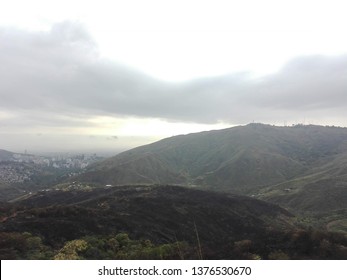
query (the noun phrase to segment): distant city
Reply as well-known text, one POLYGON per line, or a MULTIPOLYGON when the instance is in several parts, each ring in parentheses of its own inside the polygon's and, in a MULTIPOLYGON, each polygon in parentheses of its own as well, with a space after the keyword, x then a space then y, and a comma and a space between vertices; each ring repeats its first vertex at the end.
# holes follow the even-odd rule
POLYGON ((103 158, 94 154, 57 154, 53 156, 39 156, 23 153, 24 154, 12 153, 11 156, 2 159, 0 158, 0 182, 7 183, 22 183, 31 180, 32 176, 43 169, 53 169, 58 170, 71 171, 71 175, 73 175, 77 172, 82 170, 91 164, 102 159, 103 158))

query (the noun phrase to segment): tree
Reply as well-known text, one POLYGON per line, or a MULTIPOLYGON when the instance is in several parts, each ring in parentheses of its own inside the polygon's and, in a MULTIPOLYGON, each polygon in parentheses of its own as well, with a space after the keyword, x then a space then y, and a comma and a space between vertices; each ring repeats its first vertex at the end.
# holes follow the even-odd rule
POLYGON ((64 246, 54 257, 55 260, 76 260, 81 259, 81 258, 78 253, 85 250, 87 247, 88 243, 84 240, 76 239, 78 240, 74 240, 66 242, 64 246))

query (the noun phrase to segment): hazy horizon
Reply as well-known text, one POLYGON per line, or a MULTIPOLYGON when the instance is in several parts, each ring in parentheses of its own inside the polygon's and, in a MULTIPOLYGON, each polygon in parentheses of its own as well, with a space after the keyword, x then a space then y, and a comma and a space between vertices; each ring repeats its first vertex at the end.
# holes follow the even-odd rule
POLYGON ((62 1, 50 3, 35 0, 28 3, 13 0, 4 2, 0 15, 0 148, 16 151, 31 150, 101 150, 120 151, 175 135, 229 127, 236 125, 257 122, 280 125, 301 123, 326 125, 347 126, 347 38, 343 36, 347 22, 342 3, 335 1, 324 3, 314 1, 282 3, 268 0, 262 2, 249 0, 237 3, 232 1, 176 1, 171 3, 160 1, 106 1, 101 5, 96 1, 62 1))
MULTIPOLYGON (((0 137, 8 141, 0 149, 18 153, 24 153, 38 155, 69 154, 96 154, 100 156, 108 157, 137 147, 153 143, 173 136, 184 135, 201 132, 215 130, 217 129, 212 129, 208 130, 205 130, 179 134, 165 137, 146 137, 142 136, 132 137, 122 137, 103 135, 94 136, 76 135, 61 135, 57 136, 47 135, 24 135, 25 143, 17 138, 17 136, 9 135, 4 135, 0 133, 0 137), (70 143, 62 147, 58 143, 66 143, 67 140, 70 143), (29 139, 30 145, 26 144, 29 139), (44 139, 37 140, 37 138, 42 138, 44 139)), ((230 128, 238 126, 245 126, 251 124, 257 124, 270 125, 278 127, 291 127, 299 125, 310 126, 310 125, 321 126, 331 126, 343 128, 347 128, 336 125, 324 125, 307 123, 304 119, 303 122, 288 124, 290 123, 276 124, 256 123, 254 122, 242 125, 237 125, 218 129, 230 128)))

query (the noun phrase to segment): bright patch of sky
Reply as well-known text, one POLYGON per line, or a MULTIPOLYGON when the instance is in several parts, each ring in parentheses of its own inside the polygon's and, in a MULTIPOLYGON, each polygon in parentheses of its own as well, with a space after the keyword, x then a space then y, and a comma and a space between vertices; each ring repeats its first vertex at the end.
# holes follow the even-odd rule
MULTIPOLYGON (((18 143, 18 149, 22 151, 20 136, 31 134, 26 144, 40 147, 40 135, 52 135, 50 150, 57 146, 66 135, 71 135, 70 147, 97 147, 97 142, 84 141, 85 136, 92 135, 109 139, 129 137, 148 140, 134 141, 128 147, 174 135, 221 128, 256 121, 277 124, 308 121, 312 123, 346 125, 346 103, 347 35, 346 1, 332 0, 328 1, 220 0, 177 0, 173 1, 153 0, 43 1, 3 0, 0 4, 0 74, 0 125, 1 131, 0 148, 13 147, 13 143, 18 143)), ((107 141, 99 141, 99 147, 107 148, 107 141)))

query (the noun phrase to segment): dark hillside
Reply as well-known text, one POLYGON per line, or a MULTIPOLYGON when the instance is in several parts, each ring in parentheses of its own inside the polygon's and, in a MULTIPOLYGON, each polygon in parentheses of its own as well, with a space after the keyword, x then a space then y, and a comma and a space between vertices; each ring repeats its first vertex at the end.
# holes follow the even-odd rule
MULTIPOLYGON (((249 124, 249 125, 172 137, 127 151, 93 166, 85 173, 73 180, 84 182, 115 185, 134 184, 176 184, 194 187, 198 186, 205 189, 242 194, 276 203, 298 214, 313 214, 346 209, 347 202, 347 128, 317 126, 313 125, 299 125, 288 127, 281 127, 259 124, 249 124)), ((347 218, 338 216, 339 220, 347 218)), ((328 223, 334 222, 333 217, 328 223)))
POLYGON ((90 191, 80 191, 68 192, 60 191, 42 192, 22 201, 18 201, 15 205, 22 210, 18 210, 16 217, 7 221, 1 226, 7 231, 27 231, 45 236, 48 241, 53 243, 80 237, 87 234, 108 234, 114 232, 129 232, 134 238, 149 238, 158 243, 173 242, 177 239, 193 242, 196 237, 194 230, 196 224, 201 239, 208 243, 230 239, 250 238, 256 233, 264 231, 266 227, 271 226, 275 228, 291 227, 290 222, 291 214, 277 206, 243 196, 226 195, 171 186, 155 187, 118 187, 106 189, 97 189, 90 191), (275 218, 277 223, 272 224, 275 218))
POLYGON ((99 188, 87 191, 54 191, 38 193, 12 204, 2 204, 3 215, 0 225, 0 256, 7 258, 70 258, 164 258, 178 258, 184 254, 184 258, 229 259, 286 258, 303 259, 343 259, 347 258, 346 246, 347 239, 340 235, 306 231, 293 224, 294 218, 289 212, 275 205, 247 197, 196 190, 172 186, 126 186, 103 189, 99 188), (72 246, 82 246, 81 256, 78 252, 67 255, 67 251, 58 248, 72 246), (115 247, 111 244, 121 244, 125 242, 131 247, 115 247), (129 241, 127 236, 120 233, 127 233, 131 239, 140 241, 129 241), (152 243, 160 247, 152 247, 152 243))

